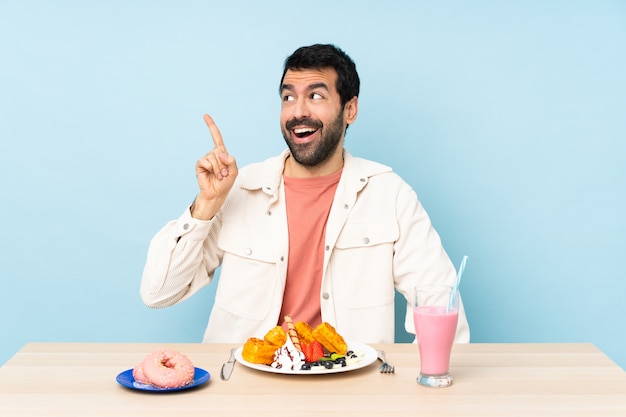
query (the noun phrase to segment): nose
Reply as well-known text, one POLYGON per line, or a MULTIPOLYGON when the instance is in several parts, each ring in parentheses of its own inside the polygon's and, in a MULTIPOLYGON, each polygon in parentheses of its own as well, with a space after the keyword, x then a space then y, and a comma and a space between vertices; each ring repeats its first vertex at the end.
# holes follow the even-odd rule
POLYGON ((308 104, 306 100, 299 98, 294 104, 294 118, 299 119, 310 116, 310 110, 308 104))

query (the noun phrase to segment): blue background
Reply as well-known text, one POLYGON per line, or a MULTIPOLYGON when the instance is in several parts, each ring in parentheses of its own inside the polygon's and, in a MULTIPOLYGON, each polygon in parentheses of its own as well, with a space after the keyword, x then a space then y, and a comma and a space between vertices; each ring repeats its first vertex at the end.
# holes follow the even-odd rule
POLYGON ((330 1, 304 2, 116 1, 0 1, 0 207, 3 223, 0 244, 0 364, 29 341, 200 342, 215 289, 213 284, 180 305, 156 311, 143 306, 137 293, 149 239, 169 219, 177 218, 196 193, 194 163, 213 146, 201 114, 212 113, 222 131, 226 144, 241 166, 281 152, 278 85, 284 58, 299 46, 320 42, 335 42, 355 59, 362 81, 359 118, 346 137, 350 153, 389 164, 416 189, 455 264, 470 255, 462 287, 474 342, 593 342, 621 366, 626 368, 626 339, 623 300, 626 289, 626 1, 448 1, 434 2, 330 1))

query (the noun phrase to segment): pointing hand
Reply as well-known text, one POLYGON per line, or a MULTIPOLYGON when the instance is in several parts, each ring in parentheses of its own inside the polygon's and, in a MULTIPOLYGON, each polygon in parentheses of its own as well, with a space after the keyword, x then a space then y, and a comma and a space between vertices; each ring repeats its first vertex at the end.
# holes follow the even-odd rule
POLYGON ((238 173, 238 169, 236 163, 235 158, 229 155, 223 141, 220 131, 212 118, 207 113, 203 117, 208 127, 215 147, 203 157, 197 161, 195 168, 200 191, 191 209, 192 217, 209 221, 220 209, 233 185, 238 173))

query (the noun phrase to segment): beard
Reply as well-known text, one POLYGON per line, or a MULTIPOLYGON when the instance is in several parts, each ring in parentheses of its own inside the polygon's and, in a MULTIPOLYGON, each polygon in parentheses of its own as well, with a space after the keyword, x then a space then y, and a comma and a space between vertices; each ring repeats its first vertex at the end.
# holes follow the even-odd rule
POLYGON ((301 165, 311 167, 319 165, 328 160, 336 150, 341 141, 345 128, 343 120, 343 110, 341 110, 338 115, 327 127, 322 122, 310 118, 294 119, 289 120, 284 126, 281 126, 281 131, 293 158, 301 165), (299 125, 312 127, 318 129, 320 133, 319 139, 315 141, 302 144, 295 143, 291 138, 292 128, 299 125))

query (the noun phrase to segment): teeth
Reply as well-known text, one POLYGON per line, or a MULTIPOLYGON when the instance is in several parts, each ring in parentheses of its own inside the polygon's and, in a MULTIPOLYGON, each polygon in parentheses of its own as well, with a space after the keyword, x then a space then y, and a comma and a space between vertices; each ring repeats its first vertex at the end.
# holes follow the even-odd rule
POLYGON ((298 134, 302 134, 307 133, 314 132, 316 129, 308 127, 303 127, 305 128, 298 128, 294 129, 294 133, 298 134))

